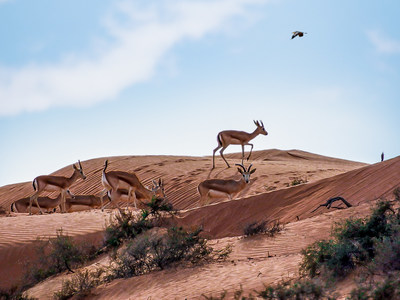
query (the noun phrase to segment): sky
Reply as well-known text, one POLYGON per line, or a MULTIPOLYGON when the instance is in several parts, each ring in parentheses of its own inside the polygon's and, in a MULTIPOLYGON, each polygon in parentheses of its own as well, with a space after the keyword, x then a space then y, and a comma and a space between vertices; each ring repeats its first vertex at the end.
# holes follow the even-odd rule
MULTIPOLYGON (((253 139, 254 150, 275 149, 298 149, 323 155, 368 163, 378 162, 384 150, 386 160, 400 155, 400 89, 400 39, 399 22, 400 0, 369 1, 361 0, 156 0, 122 1, 73 0, 65 1, 41 0, 0 0, 0 186, 33 180, 38 175, 49 174, 78 160, 124 155, 174 155, 207 156, 217 145, 216 136, 219 131, 230 129, 252 132, 255 128, 253 120, 262 120, 269 134, 253 139), (292 32, 297 30, 307 32, 302 38, 291 39, 292 32)), ((226 153, 242 151, 239 145, 228 146, 226 153)))

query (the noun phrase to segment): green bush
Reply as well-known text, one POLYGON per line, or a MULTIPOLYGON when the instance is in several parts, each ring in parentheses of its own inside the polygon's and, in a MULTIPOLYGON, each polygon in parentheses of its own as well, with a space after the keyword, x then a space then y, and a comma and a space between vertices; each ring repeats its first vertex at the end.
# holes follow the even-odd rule
POLYGON ((168 202, 163 198, 159 198, 153 197, 151 201, 149 203, 145 203, 145 204, 149 209, 149 215, 160 218, 163 211, 171 214, 175 214, 176 212, 173 208, 172 204, 168 202))
POLYGON ((247 224, 244 228, 244 235, 247 236, 251 236, 259 234, 265 234, 271 237, 275 236, 275 234, 283 230, 284 226, 280 224, 279 220, 273 222, 265 221, 266 220, 258 222, 254 222, 247 224))
POLYGON ((114 257, 112 270, 114 278, 135 276, 147 273, 157 269, 163 269, 177 262, 187 261, 192 263, 196 263, 202 260, 209 259, 212 249, 206 245, 206 240, 199 236, 200 229, 191 232, 180 228, 170 228, 166 234, 154 234, 146 233, 138 236, 128 244, 126 248, 114 257))
POLYGON ((385 278, 381 281, 372 283, 373 284, 359 286, 351 291, 350 296, 346 299, 353 300, 368 300, 372 299, 377 300, 400 299, 400 274, 398 273, 394 276, 389 276, 385 278))
POLYGON ((91 294, 92 289, 96 287, 102 283, 100 277, 103 270, 99 269, 93 272, 89 272, 88 270, 78 272, 74 275, 72 279, 63 282, 62 287, 60 291, 54 293, 54 298, 62 300, 72 298, 70 297, 75 296, 75 299, 81 299, 91 294))
POLYGON ((51 238, 47 241, 37 241, 36 251, 40 260, 32 264, 28 264, 27 269, 28 270, 25 276, 25 282, 27 282, 27 287, 43 280, 50 276, 67 270, 73 272, 72 268, 83 263, 88 258, 88 254, 83 252, 81 248, 75 245, 71 237, 64 235, 62 230, 58 230, 56 238, 51 238))
POLYGON ((143 232, 153 228, 153 224, 148 220, 149 213, 146 211, 142 211, 142 214, 139 216, 132 211, 128 210, 119 210, 114 217, 110 218, 110 224, 107 226, 106 231, 105 246, 113 248, 120 246, 124 240, 128 239, 132 239, 143 232))
POLYGON ((35 298, 30 297, 25 294, 19 287, 13 287, 7 290, 5 289, 0 289, 0 300, 35 300, 35 298))
POLYGON ((333 239, 326 241, 320 241, 313 244, 302 251, 303 259, 300 268, 301 272, 312 277, 318 275, 321 271, 325 269, 330 272, 336 277, 342 277, 346 275, 358 265, 370 261, 375 257, 377 250, 377 246, 386 238, 392 236, 397 229, 395 222, 397 218, 390 202, 381 200, 368 218, 358 219, 351 218, 337 224, 333 230, 333 239))
POLYGON ((268 299, 273 300, 273 299, 286 300, 297 300, 330 299, 334 299, 333 297, 328 295, 324 287, 314 280, 306 280, 301 280, 293 281, 283 281, 276 285, 272 285, 266 286, 263 291, 258 292, 258 296, 264 299, 268 299))

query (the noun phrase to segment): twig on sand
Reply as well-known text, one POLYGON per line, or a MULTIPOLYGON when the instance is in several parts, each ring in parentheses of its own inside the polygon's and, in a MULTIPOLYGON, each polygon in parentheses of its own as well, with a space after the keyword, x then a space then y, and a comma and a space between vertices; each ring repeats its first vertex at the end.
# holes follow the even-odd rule
MULTIPOLYGON (((342 197, 335 197, 330 199, 324 204, 319 205, 317 208, 312 211, 311 212, 311 213, 315 211, 319 208, 323 206, 326 206, 328 210, 329 209, 331 208, 333 202, 341 200, 347 207, 352 207, 352 205, 342 197)), ((337 208, 339 209, 341 207, 334 207, 332 208, 337 208)))

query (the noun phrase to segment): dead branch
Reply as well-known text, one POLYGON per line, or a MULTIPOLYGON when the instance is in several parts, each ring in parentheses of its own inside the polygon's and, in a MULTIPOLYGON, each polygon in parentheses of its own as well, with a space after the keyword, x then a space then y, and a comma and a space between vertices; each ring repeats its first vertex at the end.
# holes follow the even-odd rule
MULTIPOLYGON (((333 203, 333 202, 341 200, 347 207, 352 207, 352 205, 342 197, 335 197, 330 199, 325 203, 320 205, 315 209, 310 213, 312 213, 314 212, 319 208, 323 206, 327 207, 327 209, 330 209, 333 203)), ((335 208, 339 208, 337 207, 332 207, 335 208)))

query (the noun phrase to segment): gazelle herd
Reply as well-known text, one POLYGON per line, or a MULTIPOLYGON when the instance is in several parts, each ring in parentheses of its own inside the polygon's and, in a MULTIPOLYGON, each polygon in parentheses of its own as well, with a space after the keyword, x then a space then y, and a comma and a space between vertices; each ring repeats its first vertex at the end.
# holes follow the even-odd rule
MULTIPOLYGON (((70 192, 69 188, 80 178, 86 180, 80 160, 78 162, 79 168, 73 163, 73 174, 69 177, 49 175, 38 176, 33 181, 34 194, 30 197, 24 198, 13 202, 11 206, 11 211, 20 212, 28 212, 32 215, 32 206, 38 208, 40 213, 43 214, 42 207, 48 211, 55 211, 58 206, 62 213, 71 211, 72 206, 81 205, 93 208, 100 208, 103 210, 109 203, 120 209, 118 202, 125 201, 129 203, 132 197, 135 208, 142 207, 146 203, 151 201, 153 197, 161 198, 165 198, 164 184, 162 180, 152 181, 153 185, 151 188, 146 188, 135 173, 131 173, 123 171, 107 171, 108 164, 108 160, 105 160, 102 172, 101 183, 104 189, 100 196, 90 195, 75 195, 70 192), (48 197, 39 197, 42 192, 53 192, 55 191, 60 192, 59 196, 55 199, 48 197), (108 202, 106 205, 104 199, 108 202)), ((218 147, 213 150, 212 165, 212 171, 215 167, 215 152, 220 149, 220 154, 229 169, 229 164, 223 155, 223 151, 230 145, 242 145, 242 164, 237 164, 238 172, 242 175, 239 180, 227 179, 208 179, 201 182, 198 186, 198 191, 200 195, 199 202, 201 206, 208 204, 212 198, 227 198, 230 200, 237 195, 247 186, 250 181, 250 175, 254 173, 256 169, 252 169, 252 164, 246 169, 243 163, 244 157, 244 146, 247 145, 251 146, 250 152, 247 158, 249 161, 254 145, 248 142, 260 134, 267 135, 268 133, 265 129, 262 121, 254 121, 256 128, 251 134, 243 131, 228 130, 219 132, 217 136, 218 147)))

